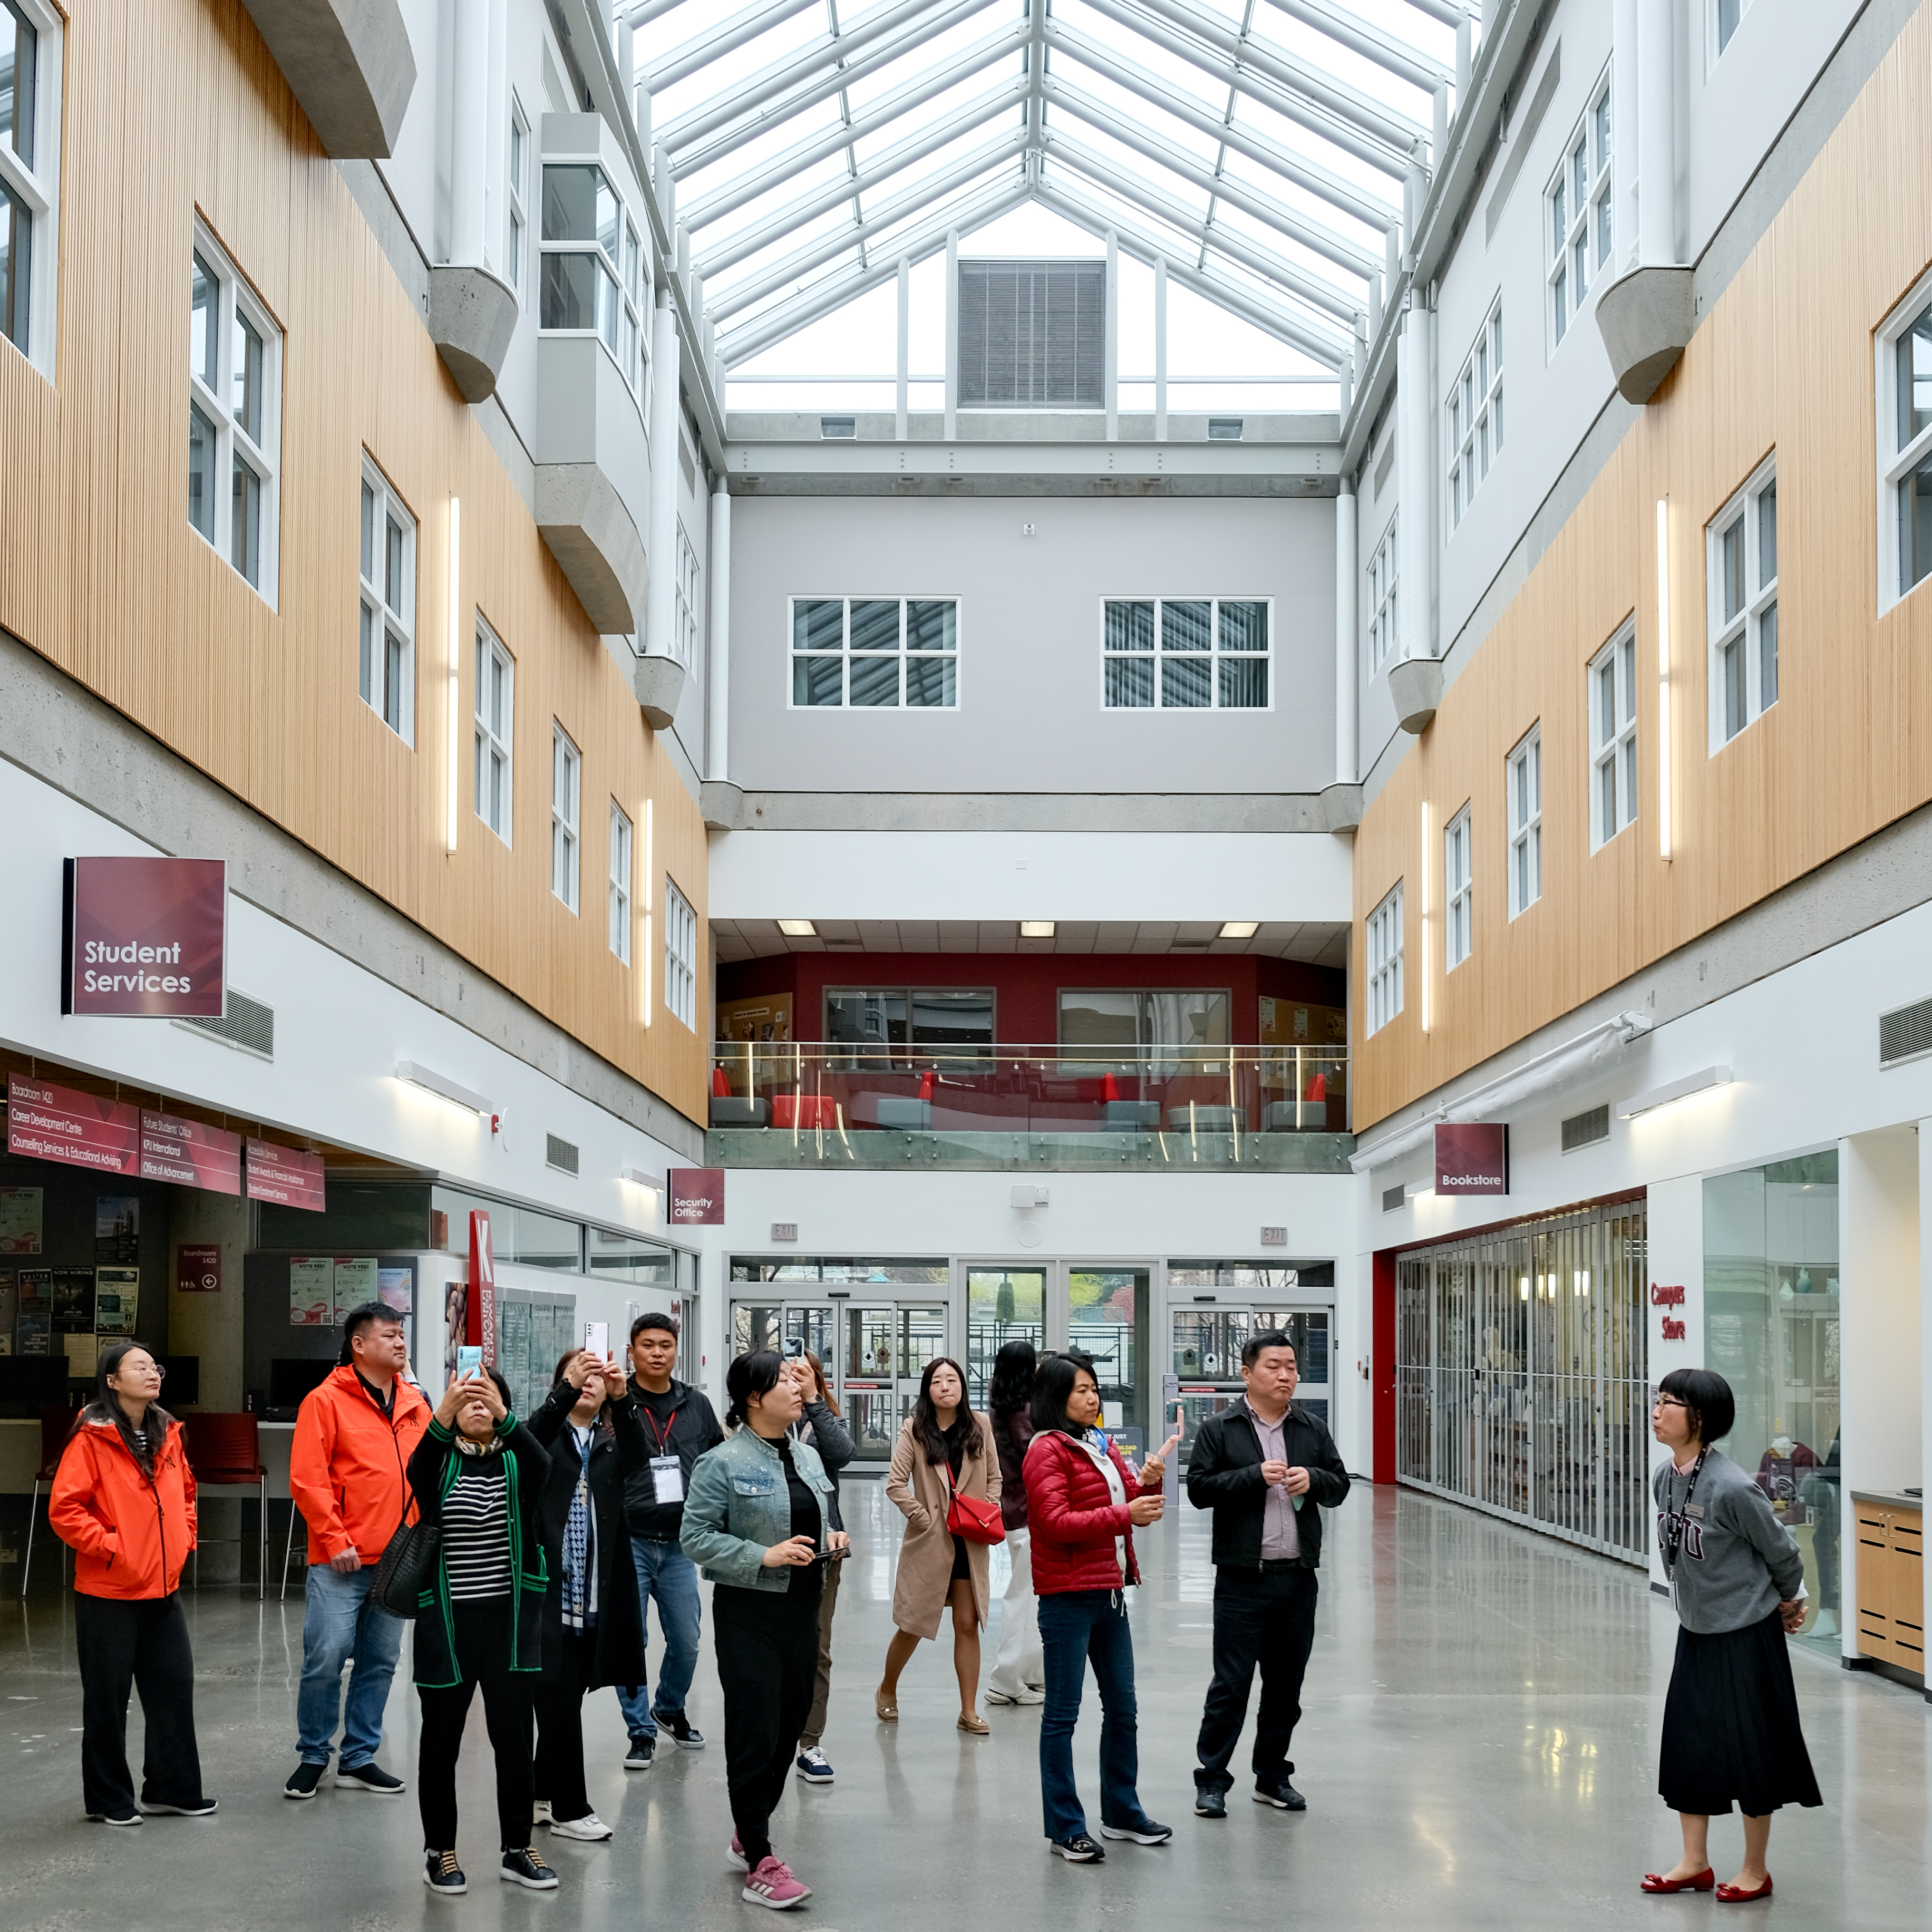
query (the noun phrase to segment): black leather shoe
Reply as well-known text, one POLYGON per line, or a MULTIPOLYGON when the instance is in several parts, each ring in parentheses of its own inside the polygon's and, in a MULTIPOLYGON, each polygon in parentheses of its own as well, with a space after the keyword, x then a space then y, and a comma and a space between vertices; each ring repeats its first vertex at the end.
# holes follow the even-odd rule
POLYGON ((1198 1787, 1194 1808, 1196 1815, 1202 1817, 1225 1820, 1226 1816, 1226 1796, 1225 1792, 1218 1789, 1198 1787))
POLYGON ((1297 1812, 1306 1810, 1306 1801, 1285 1775, 1272 1780, 1258 1780, 1253 1795, 1254 1802, 1297 1812))

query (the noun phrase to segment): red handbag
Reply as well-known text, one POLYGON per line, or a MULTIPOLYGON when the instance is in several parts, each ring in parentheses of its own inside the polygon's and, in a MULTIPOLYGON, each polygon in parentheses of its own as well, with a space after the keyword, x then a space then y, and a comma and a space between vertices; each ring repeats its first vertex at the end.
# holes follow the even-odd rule
POLYGON ((1000 1508, 996 1502, 962 1495, 953 1484, 950 1465, 943 1465, 950 1498, 945 1525, 952 1536, 970 1542, 992 1546, 1004 1542, 1005 1533, 1000 1508))

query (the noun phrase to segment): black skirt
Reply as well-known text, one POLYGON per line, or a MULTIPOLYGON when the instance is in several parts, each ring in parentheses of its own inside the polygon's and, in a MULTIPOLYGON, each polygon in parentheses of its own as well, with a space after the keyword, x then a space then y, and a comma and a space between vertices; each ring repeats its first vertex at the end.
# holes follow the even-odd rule
POLYGON ((1754 1624, 1726 1632, 1701 1634, 1681 1628, 1663 1722, 1658 1791, 1668 1807, 1682 1814, 1724 1815, 1737 1807, 1747 1816, 1765 1816, 1787 1804, 1815 1808, 1822 1802, 1802 1735, 1786 1636, 1775 1610, 1754 1624))

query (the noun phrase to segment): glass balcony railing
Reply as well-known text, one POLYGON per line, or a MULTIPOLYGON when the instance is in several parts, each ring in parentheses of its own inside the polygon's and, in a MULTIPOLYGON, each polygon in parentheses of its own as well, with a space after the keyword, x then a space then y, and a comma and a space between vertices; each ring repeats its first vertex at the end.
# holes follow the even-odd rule
POLYGON ((1330 1047, 1029 1047, 814 1042, 719 1043, 715 1050, 710 1118, 714 1159, 742 1166, 928 1165, 1100 1169, 1185 1166, 1323 1172, 1346 1161, 1348 1120, 1346 1052, 1330 1047))

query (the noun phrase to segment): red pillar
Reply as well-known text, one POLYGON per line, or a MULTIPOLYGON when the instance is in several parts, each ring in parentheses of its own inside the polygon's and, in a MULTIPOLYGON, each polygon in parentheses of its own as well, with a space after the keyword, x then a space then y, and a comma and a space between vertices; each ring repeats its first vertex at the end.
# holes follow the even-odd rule
POLYGON ((1394 1250, 1376 1252, 1372 1256, 1372 1479, 1377 1483, 1395 1483, 1397 1476, 1396 1408, 1396 1256, 1394 1250))

